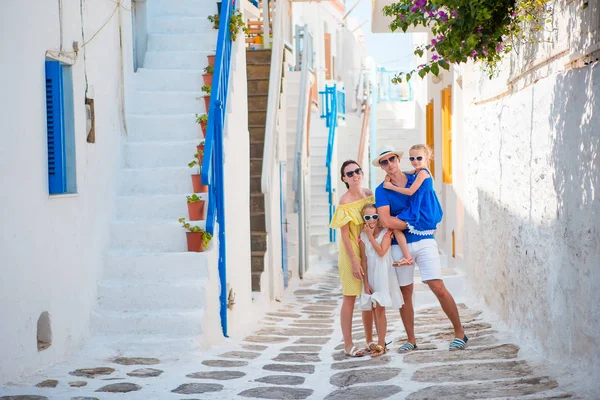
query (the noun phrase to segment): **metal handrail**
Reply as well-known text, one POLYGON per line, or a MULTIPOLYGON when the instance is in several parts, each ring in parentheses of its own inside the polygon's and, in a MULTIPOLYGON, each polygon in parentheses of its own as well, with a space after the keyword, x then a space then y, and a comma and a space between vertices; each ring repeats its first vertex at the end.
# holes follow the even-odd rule
MULTIPOLYGON (((271 58, 271 65, 269 79, 269 89, 266 120, 261 181, 261 189, 262 193, 269 193, 271 189, 271 181, 273 177, 272 170, 272 165, 275 159, 276 143, 276 137, 278 130, 278 122, 281 94, 281 83, 283 68, 284 44, 284 25, 286 14, 283 9, 284 1, 277 1, 275 12, 273 32, 273 42, 271 58)), ((264 19, 268 22, 268 14, 264 19)))
MULTIPOLYGON (((325 95, 326 121, 326 125, 329 129, 328 134, 328 138, 326 160, 325 164, 327 168, 326 191, 328 192, 329 210, 329 220, 331 220, 335 211, 334 196, 335 189, 332 180, 332 167, 331 163, 333 155, 335 140, 335 136, 338 124, 339 111, 338 108, 338 100, 344 100, 344 96, 338 96, 337 83, 332 86, 326 86, 324 91, 325 95)), ((336 242, 336 230, 329 228, 329 234, 330 242, 336 242)))
POLYGON ((220 316, 223 335, 228 338, 227 317, 226 252, 225 196, 224 187, 224 172, 223 168, 224 152, 223 142, 231 61, 232 45, 231 34, 229 30, 229 22, 235 6, 229 0, 222 3, 217 40, 217 46, 215 60, 210 103, 208 113, 208 121, 205 140, 204 155, 201 172, 201 181, 209 186, 206 225, 206 230, 213 235, 216 222, 219 226, 218 233, 219 255, 218 267, 220 286, 219 300, 220 304, 220 316))

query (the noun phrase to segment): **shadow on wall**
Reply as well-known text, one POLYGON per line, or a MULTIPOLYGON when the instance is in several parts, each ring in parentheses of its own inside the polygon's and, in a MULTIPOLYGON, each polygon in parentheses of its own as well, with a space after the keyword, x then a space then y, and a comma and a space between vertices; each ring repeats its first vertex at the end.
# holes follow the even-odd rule
MULTIPOLYGON (((469 279, 475 283, 477 294, 506 321, 523 343, 540 344, 541 353, 552 361, 576 371, 574 377, 590 388, 598 381, 589 380, 600 368, 600 276, 600 63, 592 66, 562 73, 555 78, 551 99, 546 95, 536 95, 536 88, 531 89, 531 121, 518 121, 521 126, 531 123, 531 133, 524 129, 519 130, 520 138, 509 134, 512 122, 490 118, 494 126, 491 132, 499 132, 499 160, 489 159, 495 170, 505 171, 498 176, 488 176, 485 191, 476 180, 470 195, 474 197, 470 210, 478 215, 465 214, 465 234, 469 279), (549 126, 548 135, 532 129, 549 126)), ((524 97, 511 105, 529 103, 527 95, 517 94, 524 97)))

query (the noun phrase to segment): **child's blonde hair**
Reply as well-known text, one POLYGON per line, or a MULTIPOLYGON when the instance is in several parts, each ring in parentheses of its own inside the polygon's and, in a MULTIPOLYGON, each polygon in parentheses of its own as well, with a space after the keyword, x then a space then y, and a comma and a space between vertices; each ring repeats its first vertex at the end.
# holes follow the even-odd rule
POLYGON ((365 210, 369 208, 374 208, 375 210, 377 209, 375 204, 369 203, 368 203, 364 205, 361 211, 361 215, 364 214, 365 210))
POLYGON ((428 163, 434 159, 434 156, 431 150, 428 145, 424 144, 417 144, 410 147, 409 152, 412 150, 417 150, 417 151, 421 150, 425 152, 428 161, 426 162, 428 163))

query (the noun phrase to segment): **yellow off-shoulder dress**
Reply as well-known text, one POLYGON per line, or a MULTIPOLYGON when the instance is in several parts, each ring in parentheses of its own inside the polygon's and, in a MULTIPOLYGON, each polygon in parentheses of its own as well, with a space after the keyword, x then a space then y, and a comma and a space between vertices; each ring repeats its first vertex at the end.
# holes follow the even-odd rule
MULTIPOLYGON (((349 230, 350 242, 355 255, 360 262, 360 249, 358 239, 364 224, 361 212, 366 203, 375 203, 374 195, 365 198, 346 204, 340 205, 337 207, 330 224, 330 228, 337 229, 347 224, 349 225, 349 230)), ((339 245, 338 264, 343 296, 360 296, 362 292, 362 281, 355 278, 352 274, 352 265, 351 260, 340 237, 339 245)))

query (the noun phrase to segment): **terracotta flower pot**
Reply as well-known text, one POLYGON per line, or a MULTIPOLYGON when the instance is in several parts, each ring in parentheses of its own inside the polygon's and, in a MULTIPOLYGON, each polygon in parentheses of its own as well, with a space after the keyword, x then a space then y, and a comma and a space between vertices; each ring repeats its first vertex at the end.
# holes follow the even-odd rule
POLYGON ((205 202, 206 201, 202 200, 201 201, 192 203, 187 203, 188 208, 188 212, 190 221, 195 221, 204 220, 205 218, 205 202))
POLYGON ((191 175, 192 179, 193 191, 195 193, 207 193, 208 191, 208 185, 203 185, 201 181, 201 175, 199 174, 195 174, 191 175))
POLYGON ((208 86, 212 86, 213 74, 203 74, 202 77, 203 77, 203 81, 204 85, 208 86))
POLYGON ((214 66, 216 55, 211 55, 207 56, 208 59, 208 63, 209 65, 214 67, 214 66))
POLYGON ((206 136, 207 122, 201 122, 200 125, 202 134, 202 138, 203 137, 205 138, 206 136))
POLYGON ((195 252, 203 252, 205 249, 205 245, 203 239, 203 232, 186 232, 186 235, 188 251, 195 252))
POLYGON ((198 158, 200 165, 202 164, 203 159, 204 155, 204 151, 205 145, 203 144, 197 146, 198 158))
POLYGON ((205 103, 205 107, 206 113, 208 113, 210 106, 210 95, 206 96, 203 96, 205 103))

